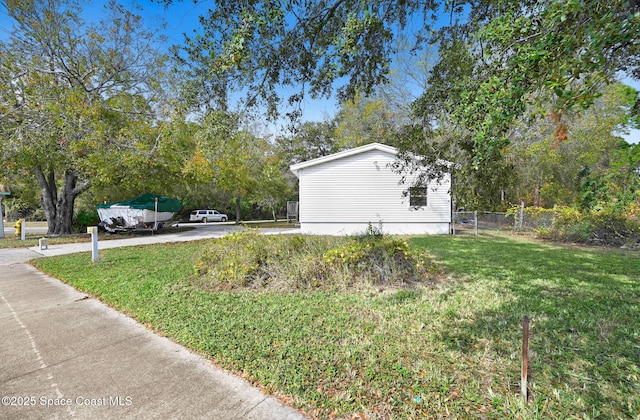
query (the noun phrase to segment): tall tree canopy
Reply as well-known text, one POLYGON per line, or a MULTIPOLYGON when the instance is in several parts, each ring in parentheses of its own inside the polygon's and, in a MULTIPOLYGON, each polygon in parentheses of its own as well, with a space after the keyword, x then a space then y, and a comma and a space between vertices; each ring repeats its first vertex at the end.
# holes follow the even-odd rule
POLYGON ((328 95, 338 83, 339 98, 352 98, 358 93, 370 93, 373 86, 386 80, 396 48, 395 36, 409 28, 417 49, 429 42, 439 46, 438 59, 430 74, 429 87, 423 96, 423 122, 434 123, 435 116, 445 114, 452 122, 468 130, 476 166, 483 160, 493 160, 508 142, 506 135, 513 121, 524 113, 532 98, 541 93, 549 94, 553 104, 557 139, 566 138, 566 126, 563 119, 567 111, 583 109, 594 103, 602 86, 614 80, 620 72, 640 79, 640 6, 638 1, 616 0, 540 0, 532 1, 490 0, 445 2, 417 0, 320 0, 246 1, 220 0, 202 17, 203 31, 190 39, 188 51, 205 79, 213 83, 230 80, 220 74, 232 75, 239 86, 247 88, 249 104, 261 98, 274 112, 280 102, 280 86, 289 85, 300 88, 288 100, 300 101, 305 94, 328 95))
MULTIPOLYGON (((185 64, 190 66, 195 81, 212 93, 219 93, 223 103, 228 87, 247 88, 247 104, 266 103, 271 114, 276 113, 281 100, 281 86, 301 87, 288 99, 292 102, 300 101, 308 90, 314 95, 329 95, 333 89, 333 82, 342 77, 349 77, 349 83, 338 91, 341 97, 353 96, 357 91, 371 92, 372 86, 385 79, 391 59, 392 25, 405 24, 409 15, 426 3, 422 1, 399 2, 400 6, 389 0, 363 2, 359 0, 322 1, 312 0, 278 2, 222 0, 214 2, 209 11, 201 17, 202 32, 188 38, 182 56, 185 64)), ((168 5, 173 0, 164 0, 168 5)))
POLYGON ((316 158, 334 153, 340 150, 336 136, 336 125, 335 121, 330 120, 322 122, 306 122, 302 123, 295 133, 285 136, 280 136, 276 138, 276 144, 289 164, 293 164, 316 158))
POLYGON ((518 183, 515 189, 510 195, 514 202, 522 201, 535 206, 572 205, 579 202, 581 191, 581 180, 587 172, 590 176, 606 177, 613 170, 612 163, 621 148, 627 143, 616 135, 616 130, 628 121, 630 107, 634 104, 636 92, 630 87, 620 84, 611 84, 602 90, 602 94, 589 109, 579 114, 568 111, 565 120, 568 136, 567 141, 557 142, 554 123, 550 117, 531 122, 525 117, 518 120, 510 134, 512 144, 506 155, 507 160, 513 163, 518 175, 518 183))
POLYGON ((392 111, 386 98, 373 96, 366 98, 358 96, 352 101, 344 102, 340 111, 336 117, 337 124, 336 131, 336 137, 341 148, 349 148, 375 142, 381 142, 395 147, 395 134, 404 121, 392 111))
POLYGON ((496 151, 508 143, 507 134, 514 120, 523 115, 529 106, 541 103, 537 100, 541 95, 546 100, 541 108, 542 113, 551 114, 556 126, 556 139, 561 142, 567 138, 567 128, 564 119, 568 112, 581 110, 590 107, 599 95, 603 86, 615 80, 621 71, 640 79, 640 8, 636 2, 618 1, 553 1, 516 2, 502 1, 483 1, 471 8, 468 23, 450 28, 439 33, 441 60, 432 73, 434 81, 452 83, 453 93, 444 95, 433 82, 422 100, 429 101, 450 113, 456 122, 472 132, 476 150, 476 160, 493 157, 496 151), (457 65, 463 60, 470 64, 457 65))
POLYGON ((7 39, 0 41, 0 103, 0 155, 3 161, 0 175, 8 179, 18 177, 36 180, 40 188, 42 206, 48 221, 50 235, 71 233, 74 204, 77 196, 89 188, 93 179, 107 177, 111 167, 129 167, 126 158, 136 154, 138 163, 150 158, 158 148, 158 132, 151 124, 155 113, 154 92, 159 86, 157 78, 161 58, 154 48, 155 34, 145 29, 140 17, 114 2, 108 3, 103 21, 89 25, 82 22, 80 7, 74 1, 25 1, 11 0, 6 2, 7 11, 15 26, 7 39))
POLYGON ((284 174, 270 143, 266 139, 258 137, 241 128, 241 115, 223 111, 211 111, 200 120, 200 127, 194 134, 196 151, 183 167, 184 176, 193 184, 208 185, 220 192, 234 199, 236 204, 236 222, 241 222, 241 199, 247 199, 255 203, 266 204, 273 209, 276 202, 287 194, 284 174))

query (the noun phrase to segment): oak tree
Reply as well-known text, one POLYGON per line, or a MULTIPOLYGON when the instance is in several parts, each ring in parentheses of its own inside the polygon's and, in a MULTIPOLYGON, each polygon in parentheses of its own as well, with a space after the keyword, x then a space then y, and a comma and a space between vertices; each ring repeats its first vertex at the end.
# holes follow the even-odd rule
MULTIPOLYGON (((615 80, 621 72, 640 79, 640 6, 637 1, 617 0, 524 1, 494 0, 444 2, 416 0, 399 1, 385 0, 300 0, 239 2, 234 0, 219 0, 201 18, 203 30, 191 38, 190 51, 199 51, 201 74, 216 86, 233 80, 235 86, 246 89, 249 105, 262 99, 273 113, 282 101, 282 86, 295 86, 295 91, 288 99, 293 102, 301 101, 305 95, 329 95, 337 87, 338 98, 343 99, 370 93, 375 85, 386 81, 397 47, 396 39, 403 30, 408 30, 418 52, 427 42, 439 47, 438 60, 428 80, 432 92, 427 92, 422 103, 433 102, 432 108, 469 132, 470 138, 462 141, 472 145, 475 167, 479 168, 481 160, 493 161, 508 144, 507 133, 515 120, 525 112, 532 96, 540 92, 549 93, 556 116, 556 137, 561 140, 566 136, 565 116, 569 112, 587 108, 593 104, 602 86, 615 80)), ((431 114, 424 122, 434 122, 431 114)))
MULTIPOLYGON (((49 234, 71 234, 74 204, 77 197, 91 186, 92 178, 126 165, 121 160, 128 152, 137 153, 142 141, 144 154, 151 155, 157 138, 151 123, 154 112, 154 88, 159 86, 155 70, 162 59, 154 47, 156 34, 146 30, 140 17, 113 1, 108 4, 102 21, 87 25, 81 18, 81 8, 74 1, 8 0, 6 4, 7 13, 14 23, 10 36, 0 41, 0 128, 3 140, 0 146, 0 154, 4 163, 1 170, 4 178, 19 177, 32 179, 39 185, 43 210, 47 218, 49 234)), ((122 174, 122 181, 127 182, 126 174, 122 174)))

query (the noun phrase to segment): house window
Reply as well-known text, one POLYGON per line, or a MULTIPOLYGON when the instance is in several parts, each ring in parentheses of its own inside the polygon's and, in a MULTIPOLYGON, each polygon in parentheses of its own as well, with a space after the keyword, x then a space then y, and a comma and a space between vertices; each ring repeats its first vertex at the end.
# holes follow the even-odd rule
POLYGON ((410 203, 410 207, 422 207, 427 206, 427 187, 409 187, 410 203))

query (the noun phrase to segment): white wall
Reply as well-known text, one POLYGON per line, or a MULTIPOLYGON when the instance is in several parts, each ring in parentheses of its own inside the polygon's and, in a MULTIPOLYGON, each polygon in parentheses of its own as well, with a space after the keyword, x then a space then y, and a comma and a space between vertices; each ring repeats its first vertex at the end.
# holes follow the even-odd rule
MULTIPOLYGON (((367 231, 369 223, 307 223, 301 222, 301 233, 319 235, 357 235, 362 234, 367 231)), ((436 234, 450 234, 450 223, 387 223, 382 225, 384 234, 397 235, 413 235, 436 234)), ((373 228, 378 228, 378 225, 372 223, 373 228)))
POLYGON ((376 228, 381 221, 385 233, 448 233, 450 220, 450 179, 448 175, 442 180, 440 185, 434 181, 429 185, 428 191, 427 206, 416 209, 409 206, 409 196, 404 197, 403 193, 411 184, 411 179, 400 185, 402 175, 395 173, 389 165, 395 161, 395 155, 384 151, 374 149, 361 153, 321 163, 300 169, 298 173, 300 184, 300 216, 301 230, 307 233, 330 234, 355 234, 364 232, 369 222, 376 228))

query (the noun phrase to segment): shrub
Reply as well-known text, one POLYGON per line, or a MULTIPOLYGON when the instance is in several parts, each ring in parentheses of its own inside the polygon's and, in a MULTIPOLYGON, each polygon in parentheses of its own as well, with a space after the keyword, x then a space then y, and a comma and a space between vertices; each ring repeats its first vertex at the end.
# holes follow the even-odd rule
POLYGON ((542 229, 551 227, 556 217, 557 213, 555 209, 550 209, 539 207, 526 207, 524 210, 524 216, 521 224, 520 222, 521 207, 516 205, 509 208, 505 214, 505 217, 513 217, 515 222, 514 228, 517 228, 521 225, 523 229, 530 230, 542 229))
POLYGON ((29 216, 28 220, 33 221, 46 221, 46 216, 43 210, 39 208, 34 210, 33 214, 29 216))
POLYGON ((195 268, 199 283, 205 288, 228 289, 243 287, 259 288, 269 286, 277 288, 304 287, 308 283, 314 285, 313 279, 321 278, 322 268, 318 266, 317 256, 334 246, 339 238, 319 237, 308 237, 300 235, 261 235, 257 230, 245 230, 211 242, 207 249, 200 258, 195 268))
POLYGON ((329 271, 346 272, 353 274, 353 283, 359 283, 375 285, 399 285, 416 282, 428 275, 432 265, 427 258, 411 249, 406 241, 381 237, 365 240, 353 241, 340 248, 332 249, 324 253, 323 259, 329 271))
POLYGON ((619 246, 630 244, 634 246, 640 243, 640 224, 635 207, 632 205, 622 210, 612 206, 590 211, 581 211, 571 208, 560 208, 555 211, 557 215, 551 228, 536 230, 539 236, 547 239, 592 244, 596 245, 619 246))
POLYGON ((590 213, 591 231, 587 238, 586 242, 596 244, 616 246, 620 246, 624 245, 628 242, 638 242, 640 239, 640 224, 636 221, 628 217, 625 213, 611 209, 604 209, 602 210, 590 213))
POLYGON ((589 221, 585 219, 585 215, 581 211, 574 208, 562 207, 555 210, 556 214, 556 217, 550 230, 551 238, 560 241, 583 242, 586 240, 591 231, 591 226, 589 221))
POLYGON ((97 213, 95 210, 91 211, 87 210, 80 210, 74 214, 73 223, 73 229, 78 232, 82 232, 86 231, 86 227, 91 226, 96 226, 100 221, 97 213))
POLYGON ((422 281, 431 277, 432 263, 427 257, 411 249, 407 243, 397 239, 385 238, 380 235, 368 235, 350 238, 294 235, 261 235, 257 231, 247 230, 212 241, 195 266, 196 284, 206 289, 265 288, 283 290, 302 290, 319 288, 332 290, 371 285, 401 285, 422 281))

